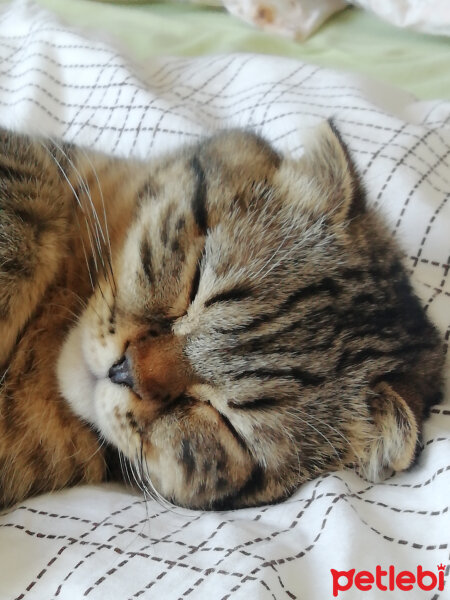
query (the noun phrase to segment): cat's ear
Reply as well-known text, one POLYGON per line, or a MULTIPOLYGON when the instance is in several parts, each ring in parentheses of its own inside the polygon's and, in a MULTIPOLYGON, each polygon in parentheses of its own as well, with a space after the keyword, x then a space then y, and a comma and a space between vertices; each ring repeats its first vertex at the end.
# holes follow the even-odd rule
POLYGON ((312 130, 305 141, 305 151, 303 156, 300 160, 301 174, 308 179, 311 192, 314 196, 311 203, 311 209, 319 215, 326 215, 333 223, 340 223, 365 210, 364 191, 355 166, 343 141, 333 122, 329 119, 312 130))
POLYGON ((362 468, 363 473, 370 481, 378 481, 383 478, 386 469, 392 469, 396 471, 407 469, 414 461, 419 438, 418 424, 415 416, 406 398, 407 392, 404 385, 400 394, 389 382, 379 382, 374 389, 374 396, 370 402, 371 413, 374 426, 374 434, 368 448, 367 458, 362 468))

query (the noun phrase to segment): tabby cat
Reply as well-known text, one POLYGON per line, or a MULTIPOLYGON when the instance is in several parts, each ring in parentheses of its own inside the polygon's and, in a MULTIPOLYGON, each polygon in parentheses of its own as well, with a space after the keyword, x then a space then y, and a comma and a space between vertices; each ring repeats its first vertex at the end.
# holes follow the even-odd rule
POLYGON ((382 222, 366 204, 363 190, 348 152, 331 122, 318 127, 300 160, 282 156, 262 138, 248 131, 225 131, 151 163, 107 157, 66 144, 0 131, 0 504, 6 507, 31 495, 83 482, 99 482, 111 476, 115 448, 119 452, 124 473, 148 494, 191 508, 224 509, 271 503, 283 499, 307 480, 347 465, 374 481, 388 470, 406 470, 415 460, 423 419, 441 394, 443 359, 441 340, 411 289, 399 252, 382 222))

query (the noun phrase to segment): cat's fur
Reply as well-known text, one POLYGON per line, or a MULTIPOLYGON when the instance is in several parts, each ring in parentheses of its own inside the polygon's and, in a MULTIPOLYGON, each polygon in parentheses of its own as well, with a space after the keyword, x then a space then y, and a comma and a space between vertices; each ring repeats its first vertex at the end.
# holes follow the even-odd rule
POLYGON ((3 131, 0 138, 0 421, 0 505, 8 505, 33 494, 82 482, 100 482, 108 475, 104 438, 128 459, 125 470, 145 490, 185 506, 208 508, 249 506, 283 499, 306 480, 349 464, 371 479, 378 479, 386 469, 404 470, 413 463, 426 410, 440 397, 443 359, 441 341, 412 291, 394 243, 378 217, 367 207, 361 185, 347 151, 331 124, 322 125, 300 161, 281 156, 260 137, 244 131, 227 131, 151 164, 110 158, 46 140, 37 140, 3 131))

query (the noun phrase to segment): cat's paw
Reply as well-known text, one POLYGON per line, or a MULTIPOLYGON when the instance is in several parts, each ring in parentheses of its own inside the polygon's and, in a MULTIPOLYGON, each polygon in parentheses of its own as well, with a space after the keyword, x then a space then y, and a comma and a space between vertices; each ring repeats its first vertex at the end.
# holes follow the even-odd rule
POLYGON ((407 469, 414 461, 419 438, 419 428, 413 412, 404 397, 397 392, 389 383, 381 382, 374 389, 375 395, 371 402, 371 409, 374 426, 373 436, 368 445, 365 460, 359 467, 358 471, 366 479, 375 483, 383 480, 390 476, 393 472, 407 469))

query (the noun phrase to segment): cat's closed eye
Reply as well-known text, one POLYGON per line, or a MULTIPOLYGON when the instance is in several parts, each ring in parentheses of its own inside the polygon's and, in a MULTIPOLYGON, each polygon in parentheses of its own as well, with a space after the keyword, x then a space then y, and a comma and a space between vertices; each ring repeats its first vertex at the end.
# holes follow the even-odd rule
POLYGON ((191 305, 194 301, 196 297, 198 290, 200 281, 201 273, 201 260, 199 259, 196 266, 194 277, 193 276, 190 292, 189 298, 189 302, 191 305))

